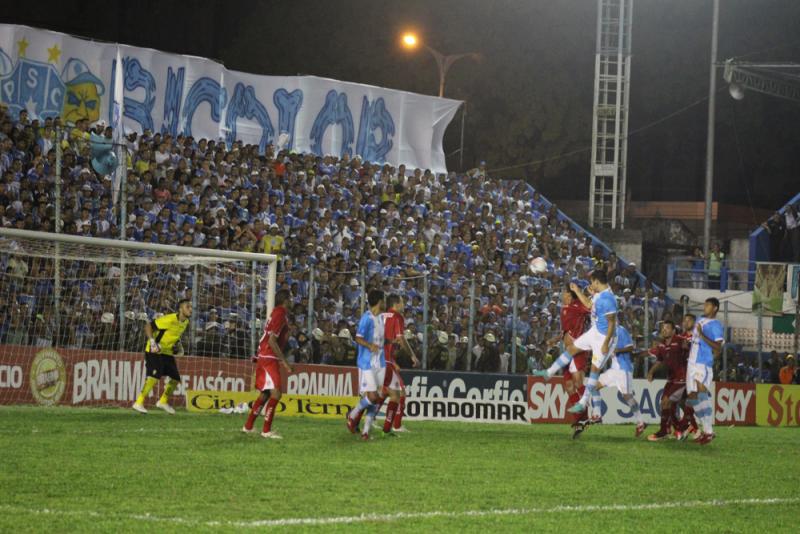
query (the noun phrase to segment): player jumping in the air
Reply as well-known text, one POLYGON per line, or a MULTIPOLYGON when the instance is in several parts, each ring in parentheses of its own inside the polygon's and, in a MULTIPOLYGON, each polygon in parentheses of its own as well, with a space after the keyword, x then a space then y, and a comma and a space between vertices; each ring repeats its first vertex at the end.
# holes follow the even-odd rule
POLYGON ((634 350, 634 342, 626 328, 621 325, 617 325, 616 330, 617 343, 615 352, 612 356, 611 367, 598 377, 598 385, 591 395, 593 414, 590 422, 595 423, 601 422, 601 409, 602 401, 599 390, 605 387, 615 387, 620 393, 623 399, 630 409, 636 422, 635 436, 639 437, 647 426, 644 421, 632 388, 633 384, 633 364, 631 360, 631 354, 634 350))
POLYGON ((715 355, 720 351, 724 341, 722 324, 715 318, 719 308, 719 300, 713 297, 706 300, 704 304, 704 317, 697 321, 693 332, 692 341, 687 368, 687 404, 693 408, 695 415, 700 421, 703 428, 701 435, 695 438, 694 442, 704 445, 710 443, 715 437, 713 430, 714 408, 710 390, 713 379, 713 364, 715 355))
MULTIPOLYGON (((575 404, 583 395, 585 388, 583 384, 588 352, 578 352, 573 356, 566 350, 547 370, 534 371, 534 375, 549 378, 553 376, 564 366, 564 372, 565 388, 569 395, 568 406, 575 404)), ((560 311, 561 327, 562 333, 547 341, 549 346, 565 340, 569 336, 572 340, 580 337, 584 331, 587 317, 590 313, 589 309, 583 305, 574 291, 568 287, 564 287, 561 294, 562 306, 560 311)), ((587 410, 579 414, 572 414, 573 439, 577 438, 583 431, 585 427, 583 423, 587 417, 587 410)))
POLYGON ((659 441, 669 438, 671 425, 676 428, 676 437, 682 437, 677 416, 677 409, 680 402, 684 399, 686 388, 686 373, 688 353, 684 346, 684 340, 676 331, 675 324, 669 320, 664 320, 662 324, 660 334, 661 342, 649 351, 657 360, 650 370, 647 377, 649 383, 653 381, 655 372, 662 368, 667 368, 667 381, 664 387, 660 405, 661 413, 660 428, 657 432, 648 436, 648 441, 659 441))
POLYGON ((590 276, 590 288, 593 293, 591 301, 580 289, 576 284, 570 284, 570 288, 578 297, 585 307, 591 307, 591 328, 574 341, 570 337, 566 338, 569 354, 575 354, 581 351, 591 351, 591 372, 581 399, 568 410, 569 413, 579 414, 586 410, 590 398, 597 386, 600 371, 614 352, 616 347, 617 307, 617 302, 607 282, 607 273, 602 270, 594 270, 590 276))
POLYGON ((144 406, 144 400, 163 375, 169 378, 162 395, 155 406, 173 415, 175 410, 168 403, 169 397, 180 382, 180 376, 174 355, 182 356, 184 352, 180 339, 188 325, 192 310, 191 300, 184 299, 178 302, 178 312, 164 315, 145 325, 144 330, 147 340, 145 348, 146 379, 142 390, 132 407, 137 412, 146 414, 148 410, 144 406))
POLYGON ((382 318, 382 313, 384 309, 384 293, 380 290, 374 289, 369 292, 367 297, 369 308, 360 319, 355 339, 358 349, 357 363, 359 370, 359 392, 362 396, 358 405, 346 415, 347 426, 352 433, 356 433, 358 429, 356 420, 360 417, 362 412, 366 411, 366 418, 364 428, 361 436, 363 440, 368 440, 371 426, 383 399, 381 395, 385 378, 386 364, 384 353, 384 326, 382 318))
POLYGON ((292 369, 285 357, 283 351, 288 339, 289 331, 286 306, 290 297, 289 290, 281 289, 275 294, 275 306, 272 311, 258 346, 256 374, 256 388, 261 392, 259 396, 254 402, 242 431, 246 433, 253 433, 253 424, 265 403, 264 420, 261 436, 270 439, 283 439, 280 435, 271 430, 275 409, 282 395, 280 367, 284 368, 287 373, 293 373, 292 369))

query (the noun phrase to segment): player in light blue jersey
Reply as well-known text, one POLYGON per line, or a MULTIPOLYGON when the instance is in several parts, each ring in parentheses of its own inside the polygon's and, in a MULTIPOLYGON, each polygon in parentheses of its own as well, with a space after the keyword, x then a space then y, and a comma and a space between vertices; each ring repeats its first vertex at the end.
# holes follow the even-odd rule
POLYGON ((593 414, 590 423, 601 423, 601 398, 599 390, 605 387, 614 387, 619 391, 623 399, 630 409, 637 424, 635 432, 636 437, 641 436, 647 426, 643 419, 638 402, 633 393, 633 364, 631 357, 635 347, 633 339, 627 329, 621 325, 616 326, 617 341, 615 353, 612 357, 610 368, 599 376, 597 388, 592 395, 592 408, 593 414))
POLYGON ((617 311, 617 304, 616 299, 607 282, 607 273, 602 270, 594 270, 590 276, 590 289, 593 295, 591 301, 575 284, 570 285, 584 305, 591 308, 591 328, 585 333, 575 340, 566 339, 568 350, 573 354, 580 351, 591 351, 591 370, 584 393, 580 400, 569 409, 568 413, 580 413, 584 411, 597 386, 600 371, 605 365, 609 357, 614 353, 616 345, 617 311))
POLYGON ((695 417, 700 420, 703 430, 701 434, 693 440, 702 445, 710 443, 715 437, 713 430, 714 406, 710 391, 713 380, 713 364, 715 356, 721 349, 724 342, 724 330, 722 324, 715 318, 719 308, 719 300, 713 297, 706 300, 704 304, 704 317, 697 321, 693 330, 686 377, 687 404, 694 409, 695 417))
POLYGON ((362 396, 358 405, 346 416, 348 429, 353 433, 357 432, 357 420, 363 411, 367 410, 364 428, 361 437, 365 440, 369 440, 369 431, 379 408, 384 399, 381 397, 385 375, 384 336, 383 312, 385 307, 384 293, 380 290, 371 290, 367 296, 369 308, 360 319, 355 339, 358 349, 357 363, 359 371, 359 392, 362 396))

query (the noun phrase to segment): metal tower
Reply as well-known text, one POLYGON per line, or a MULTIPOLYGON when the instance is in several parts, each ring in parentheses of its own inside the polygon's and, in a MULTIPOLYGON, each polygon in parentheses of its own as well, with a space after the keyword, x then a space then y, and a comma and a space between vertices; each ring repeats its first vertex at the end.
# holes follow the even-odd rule
POLYGON ((598 7, 595 70, 589 210, 589 225, 593 227, 624 228, 626 180, 626 168, 631 52, 632 0, 597 0, 598 7))

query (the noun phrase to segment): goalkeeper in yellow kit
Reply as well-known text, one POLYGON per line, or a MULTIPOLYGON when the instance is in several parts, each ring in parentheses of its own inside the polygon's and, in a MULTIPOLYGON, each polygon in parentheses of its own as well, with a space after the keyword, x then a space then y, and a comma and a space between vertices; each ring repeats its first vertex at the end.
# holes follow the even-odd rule
POLYGON ((192 305, 190 300, 184 299, 178 302, 178 312, 162 316, 145 325, 144 329, 147 340, 144 352, 147 376, 142 390, 133 405, 133 410, 146 415, 147 411, 144 405, 144 400, 163 375, 168 377, 164 392, 155 406, 171 414, 176 413, 168 402, 169 397, 180 382, 180 376, 175 359, 175 355, 182 356, 184 352, 180 339, 189 324, 189 318, 192 312, 192 305))

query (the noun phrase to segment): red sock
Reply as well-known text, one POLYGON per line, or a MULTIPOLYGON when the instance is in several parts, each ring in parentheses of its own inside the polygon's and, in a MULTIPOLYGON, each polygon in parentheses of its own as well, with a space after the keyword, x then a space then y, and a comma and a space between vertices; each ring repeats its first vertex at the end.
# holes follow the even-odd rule
POLYGON ((697 421, 694 415, 694 409, 687 404, 685 408, 685 417, 688 423, 695 428, 699 428, 697 421))
MULTIPOLYGON (((568 409, 575 404, 581 399, 581 394, 576 391, 569 395, 567 405, 567 409, 568 409)), ((572 422, 574 423, 581 420, 581 414, 572 414, 572 422)))
MULTIPOLYGON (((676 431, 682 430, 680 429, 681 424, 678 416, 678 407, 677 403, 672 402, 670 408, 669 412, 670 416, 670 421, 673 429, 676 431)), ((669 431, 669 428, 666 430, 669 431)))
POLYGON ((661 414, 659 434, 665 435, 669 433, 670 427, 670 422, 674 421, 673 416, 674 404, 668 408, 664 409, 662 407, 661 414))
POLYGON ((402 424, 402 419, 404 414, 405 402, 405 396, 401 396, 399 405, 397 413, 395 415, 393 425, 395 429, 399 429, 402 424))
POLYGON ((391 400, 388 404, 386 414, 383 430, 385 432, 389 432, 391 429, 393 424, 393 420, 398 407, 398 403, 391 400))
POLYGON ((278 403, 278 401, 271 397, 270 397, 267 403, 264 418, 263 432, 265 433, 271 431, 272 420, 273 420, 275 409, 278 403))
POLYGON ((252 430, 255 421, 263 405, 262 400, 260 395, 253 403, 252 407, 244 427, 248 430, 252 430))

